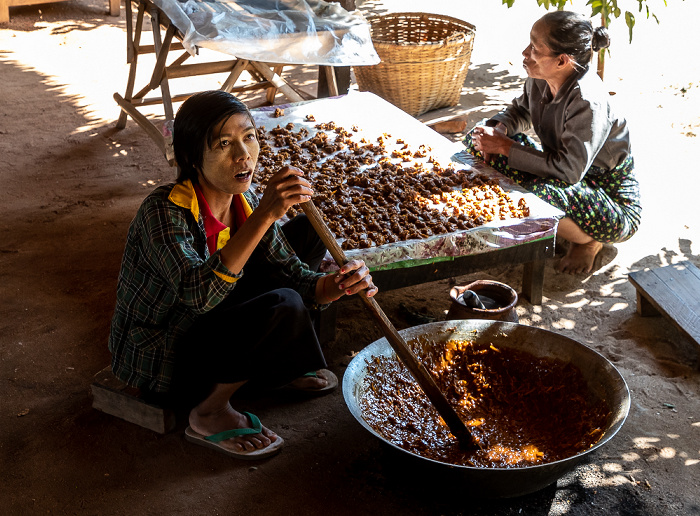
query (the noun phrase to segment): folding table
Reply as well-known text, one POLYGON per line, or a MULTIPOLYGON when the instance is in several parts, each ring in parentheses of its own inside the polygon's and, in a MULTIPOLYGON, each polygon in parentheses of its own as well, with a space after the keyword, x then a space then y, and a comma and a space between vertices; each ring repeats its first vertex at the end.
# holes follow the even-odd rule
MULTIPOLYGON (((114 93, 114 98, 122 110, 116 128, 123 129, 129 116, 156 142, 170 164, 174 164, 171 130, 174 113, 173 103, 183 101, 196 92, 172 94, 171 81, 175 79, 222 73, 229 74, 219 89, 233 93, 254 90, 267 89, 267 101, 272 104, 278 89, 291 103, 313 98, 280 76, 287 63, 265 62, 228 55, 226 59, 188 64, 184 63, 192 58, 192 45, 187 38, 191 37, 184 26, 188 24, 189 20, 178 17, 178 26, 166 12, 163 6, 175 5, 168 13, 179 13, 179 4, 174 0, 126 0, 127 42, 127 63, 131 64, 125 94, 114 93), (135 91, 139 55, 155 54, 156 60, 150 79, 140 90, 135 91), (139 108, 149 105, 162 105, 165 120, 160 130, 139 108), (153 45, 145 45, 141 43, 146 13, 150 17, 153 45), (236 85, 244 71, 248 72, 254 80, 253 84, 236 85), (137 9, 136 22, 133 22, 132 2, 137 9), (180 55, 171 60, 172 51, 183 51, 180 55), (159 96, 146 96, 157 90, 161 91, 159 96)), ((324 86, 329 96, 339 95, 334 66, 319 64, 319 71, 323 74, 324 86)), ((214 17, 224 14, 215 10, 227 8, 225 3, 214 0, 196 2, 201 9, 212 9, 214 17)), ((375 55, 375 61, 369 60, 365 64, 373 64, 379 60, 372 46, 370 54, 375 55)))

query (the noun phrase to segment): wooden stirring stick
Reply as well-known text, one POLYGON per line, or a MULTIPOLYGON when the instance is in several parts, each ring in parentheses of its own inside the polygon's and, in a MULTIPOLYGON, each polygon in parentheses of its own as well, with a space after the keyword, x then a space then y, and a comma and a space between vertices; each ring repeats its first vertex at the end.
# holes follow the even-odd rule
MULTIPOLYGON (((417 358, 374 299, 366 296, 365 290, 358 294, 369 309, 381 328, 385 336, 397 355, 412 374, 430 401, 434 406, 462 447, 473 447, 478 445, 462 420, 440 390, 433 378, 425 367, 417 358)), ((320 213, 311 200, 300 204, 300 205, 323 242, 338 265, 342 267, 348 261, 344 252, 328 228, 320 213)))

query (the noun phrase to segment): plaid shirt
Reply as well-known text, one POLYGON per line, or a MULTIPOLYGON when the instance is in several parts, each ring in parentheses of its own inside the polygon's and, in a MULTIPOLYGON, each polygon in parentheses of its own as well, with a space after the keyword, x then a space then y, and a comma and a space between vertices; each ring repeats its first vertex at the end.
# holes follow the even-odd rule
MULTIPOLYGON (((196 317, 209 311, 225 299, 243 273, 234 274, 224 266, 218 251, 211 255, 207 249, 204 225, 192 184, 186 181, 180 184, 171 184, 159 187, 145 199, 130 226, 118 281, 116 306, 110 330, 109 349, 112 354, 112 368, 116 376, 131 386, 149 389, 156 392, 167 392, 171 383, 175 359, 175 343, 191 326, 196 317)), ((287 242, 279 226, 276 222, 263 236, 253 257, 267 260, 275 271, 280 287, 294 288, 309 305, 314 302, 316 283, 321 274, 313 273, 300 261, 287 242)), ((249 191, 243 194, 251 208, 258 207, 257 197, 249 191)))

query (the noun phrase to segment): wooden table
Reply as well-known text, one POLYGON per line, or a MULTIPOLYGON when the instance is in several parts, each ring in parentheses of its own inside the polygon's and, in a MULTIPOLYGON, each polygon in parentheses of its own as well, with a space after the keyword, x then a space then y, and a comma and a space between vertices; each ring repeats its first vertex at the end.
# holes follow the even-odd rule
MULTIPOLYGON (((184 34, 152 0, 126 0, 127 47, 127 62, 131 65, 124 95, 115 92, 114 97, 122 111, 115 128, 123 130, 127 121, 127 116, 131 117, 159 147, 171 165, 175 165, 171 136, 168 130, 174 119, 173 103, 183 101, 197 92, 171 93, 171 82, 175 79, 225 73, 229 74, 219 89, 232 93, 254 90, 267 90, 267 102, 273 104, 278 89, 291 102, 298 102, 313 98, 281 76, 285 65, 277 63, 267 63, 228 56, 226 59, 189 64, 184 63, 193 57, 182 44, 184 34), (149 80, 139 91, 135 90, 139 57, 148 54, 155 54, 156 60, 149 80), (164 122, 161 129, 141 112, 140 108, 150 105, 163 105, 164 122), (142 45, 141 40, 144 31, 145 15, 149 16, 154 45, 142 45), (251 84, 236 86, 243 72, 247 72, 255 81, 251 84), (132 2, 137 9, 136 22, 133 21, 132 2), (177 57, 171 59, 171 52, 182 51, 177 57), (147 96, 157 91, 161 92, 159 96, 147 96)), ((319 66, 319 72, 324 78, 320 81, 321 95, 337 96, 339 92, 334 66, 319 66)))
MULTIPOLYGON (((494 222, 487 226, 463 232, 460 236, 476 235, 480 238, 460 240, 452 235, 452 241, 465 243, 450 248, 450 244, 434 246, 435 254, 408 251, 405 257, 394 260, 390 253, 371 249, 357 252, 371 267, 374 280, 382 292, 467 274, 500 265, 524 264, 521 295, 535 305, 542 304, 545 260, 554 256, 557 221, 564 214, 521 188, 491 168, 474 162, 471 166, 502 181, 501 186, 510 193, 525 198, 532 211, 531 220, 494 222), (509 233, 512 227, 514 238, 493 237, 493 234, 509 233), (479 245, 481 237, 487 244, 479 245)), ((436 157, 456 160, 461 157, 456 152, 464 149, 463 145, 451 142, 420 122, 379 97, 367 92, 352 92, 345 97, 320 100, 284 106, 284 117, 273 117, 273 108, 260 108, 253 111, 257 126, 269 129, 291 123, 297 128, 304 124, 312 130, 314 123, 304 122, 305 115, 313 114, 317 122, 335 121, 341 127, 357 126, 367 128, 372 125, 374 132, 392 133, 393 139, 400 138, 416 149, 415 141, 430 146, 436 157)), ((321 340, 332 340, 335 334, 335 316, 337 303, 322 312, 321 340)), ((403 247, 411 243, 391 244, 403 247)), ((347 253, 349 258, 355 257, 352 251, 347 253)), ((372 133, 366 137, 374 142, 372 133)))

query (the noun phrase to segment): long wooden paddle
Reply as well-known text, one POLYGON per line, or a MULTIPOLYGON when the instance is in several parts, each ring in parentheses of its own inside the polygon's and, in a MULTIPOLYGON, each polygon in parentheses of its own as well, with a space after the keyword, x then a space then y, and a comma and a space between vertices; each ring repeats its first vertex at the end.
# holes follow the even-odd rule
MULTIPOLYGON (((375 300, 362 291, 359 295, 370 311, 397 355, 409 370, 447 425, 451 432, 458 440, 461 446, 465 447, 477 445, 468 429, 441 391, 428 371, 411 350, 375 300)), ((344 252, 328 228, 320 213, 311 200, 300 204, 300 205, 323 242, 338 265, 341 266, 348 262, 344 252)))

